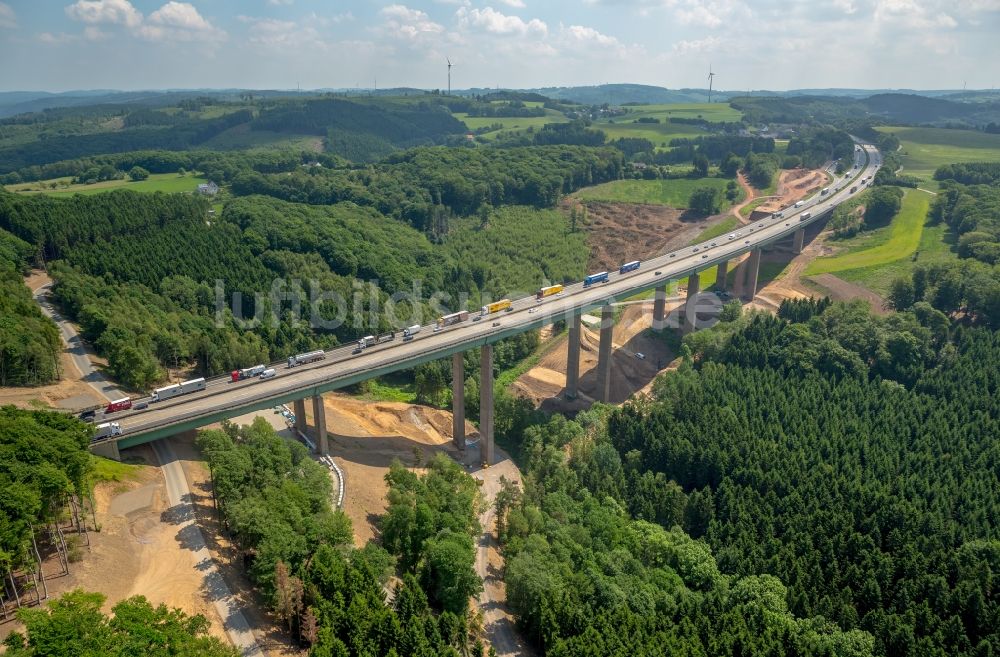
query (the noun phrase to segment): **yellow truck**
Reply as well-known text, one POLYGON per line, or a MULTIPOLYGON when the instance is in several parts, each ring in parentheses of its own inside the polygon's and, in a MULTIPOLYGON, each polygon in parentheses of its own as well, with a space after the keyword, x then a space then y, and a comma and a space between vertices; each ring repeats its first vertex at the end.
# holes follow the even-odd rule
POLYGON ((543 299, 545 297, 558 294, 563 292, 564 286, 560 284, 554 285, 540 288, 536 295, 536 299, 539 300, 543 299))
POLYGON ((482 306, 481 311, 481 316, 484 316, 505 310, 509 311, 512 307, 512 303, 510 299, 504 299, 482 306))

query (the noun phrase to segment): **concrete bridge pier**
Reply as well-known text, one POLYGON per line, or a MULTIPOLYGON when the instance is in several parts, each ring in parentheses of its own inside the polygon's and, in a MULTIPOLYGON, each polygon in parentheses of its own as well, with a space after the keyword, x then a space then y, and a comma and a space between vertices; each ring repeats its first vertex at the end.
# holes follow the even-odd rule
POLYGON ((802 253, 804 244, 805 228, 798 228, 793 235, 793 239, 792 252, 797 255, 802 253))
POLYGON ((747 278, 747 282, 745 290, 745 296, 748 300, 752 301, 756 293, 762 251, 759 247, 751 251, 746 274, 747 278))
POLYGON ((494 382, 492 357, 493 353, 493 347, 490 343, 482 346, 481 351, 480 386, 480 441, 481 457, 484 464, 492 465, 494 461, 494 403, 493 394, 494 382))
POLYGON ((667 291, 666 284, 656 288, 655 287, 652 327, 654 331, 662 331, 665 327, 666 314, 665 310, 667 291))
POLYGON ((295 399, 293 403, 293 413, 295 417, 295 429, 304 435, 307 431, 307 421, 305 413, 305 398, 295 399))
POLYGON ((453 422, 453 445, 460 450, 465 450, 465 411, 464 388, 464 351, 452 355, 452 400, 453 422))
POLYGON ((581 341, 581 314, 574 314, 569 323, 567 367, 565 397, 569 399, 573 399, 577 397, 578 393, 581 341))
POLYGON ((727 283, 728 267, 729 261, 723 261, 718 264, 716 278, 716 288, 720 291, 725 291, 727 287, 727 283))
POLYGON ((700 274, 696 272, 690 275, 688 279, 687 292, 684 308, 683 333, 687 333, 695 331, 696 317, 696 298, 700 291, 700 274))
POLYGON ((324 455, 329 454, 329 449, 326 424, 325 411, 322 395, 314 394, 312 398, 314 420, 316 427, 316 449, 319 454, 324 455))
POLYGON ((602 306, 597 369, 597 384, 596 397, 599 401, 608 402, 610 398, 611 368, 611 360, 613 345, 614 310, 611 305, 602 306))

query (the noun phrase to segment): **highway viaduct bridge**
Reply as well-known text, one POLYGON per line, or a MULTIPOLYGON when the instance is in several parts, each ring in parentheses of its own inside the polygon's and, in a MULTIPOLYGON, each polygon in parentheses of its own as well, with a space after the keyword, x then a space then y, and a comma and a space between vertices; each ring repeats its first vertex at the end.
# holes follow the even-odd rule
MULTIPOLYGON (((538 302, 533 296, 515 300, 510 311, 468 321, 436 332, 427 327, 412 339, 372 346, 355 355, 352 344, 326 352, 324 360, 292 368, 276 363, 277 377, 265 380, 252 379, 233 383, 228 376, 209 380, 206 390, 151 404, 147 409, 126 411, 113 416, 122 428, 122 434, 92 443, 93 451, 118 459, 118 448, 133 446, 282 403, 292 403, 298 430, 305 432, 305 402, 311 396, 316 427, 316 448, 325 454, 328 450, 322 393, 450 356, 453 364, 454 445, 465 449, 463 352, 481 348, 481 381, 493 381, 492 345, 502 339, 565 319, 569 328, 566 396, 575 397, 578 393, 581 315, 600 308, 601 324, 597 371, 597 398, 607 401, 610 389, 613 316, 612 303, 655 289, 653 329, 664 328, 667 284, 688 277, 687 297, 683 307, 684 330, 691 330, 696 313, 695 303, 700 290, 700 272, 717 266, 717 285, 725 286, 729 261, 749 253, 745 287, 751 299, 755 295, 762 249, 791 237, 793 252, 801 251, 806 226, 820 220, 842 202, 862 191, 864 178, 870 182, 881 162, 876 148, 865 144, 856 155, 859 166, 830 186, 830 193, 818 195, 802 205, 748 226, 710 241, 687 247, 643 262, 638 270, 622 274, 613 271, 608 282, 584 287, 582 283, 567 285, 563 293, 538 302)), ((484 463, 492 463, 494 456, 493 385, 480 385, 480 441, 484 463)))

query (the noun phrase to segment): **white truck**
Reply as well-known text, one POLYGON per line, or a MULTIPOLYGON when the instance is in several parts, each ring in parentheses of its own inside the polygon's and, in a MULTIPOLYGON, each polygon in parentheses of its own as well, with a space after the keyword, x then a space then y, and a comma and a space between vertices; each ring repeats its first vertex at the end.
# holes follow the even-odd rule
POLYGON ((314 362, 325 358, 325 352, 320 350, 289 356, 287 362, 287 367, 290 368, 299 365, 314 362))
POLYGON ((811 212, 805 212, 800 215, 799 220, 800 222, 805 221, 811 218, 811 212))
POLYGON ((794 208, 798 208, 802 207, 803 203, 803 201, 798 201, 794 203, 794 208))
POLYGON ((156 402, 161 401, 182 395, 194 392, 201 391, 206 389, 206 382, 204 378, 197 378, 180 383, 160 388, 154 390, 151 396, 151 401, 156 402))
POLYGON ((95 426, 95 433, 91 440, 93 442, 106 438, 123 434, 120 424, 117 422, 109 422, 95 426))
POLYGON ((363 349, 376 344, 376 337, 373 335, 369 335, 362 338, 357 341, 357 349, 363 349))
POLYGON ((259 379, 263 380, 272 378, 276 376, 276 370, 272 368, 268 368, 263 371, 258 375, 259 379))
POLYGON ((415 325, 408 327, 404 328, 403 333, 403 339, 406 340, 412 339, 421 329, 421 325, 415 325))

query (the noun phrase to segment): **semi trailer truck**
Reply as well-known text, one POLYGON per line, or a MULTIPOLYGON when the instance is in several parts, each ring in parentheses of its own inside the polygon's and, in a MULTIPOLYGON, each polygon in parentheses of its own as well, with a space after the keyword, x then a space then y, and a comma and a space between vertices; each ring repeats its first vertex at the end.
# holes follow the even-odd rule
POLYGON ((602 282, 606 282, 609 280, 609 276, 608 272, 604 271, 604 272, 595 273, 588 276, 584 279, 583 284, 584 287, 588 287, 594 284, 602 282))
POLYGON ((620 268, 619 273, 622 274, 640 269, 640 261, 632 261, 622 265, 620 268))
POLYGON ((206 382, 204 378, 198 378, 160 388, 154 390, 151 397, 151 401, 156 402, 187 394, 194 392, 201 391, 206 389, 206 382))
POLYGON ((504 299, 482 306, 480 315, 484 316, 505 310, 509 311, 512 310, 512 303, 510 299, 504 299))
POLYGON ((439 329, 466 321, 468 319, 469 315, 468 311, 461 311, 453 313, 438 318, 437 323, 438 330, 439 329))
POLYGON ((129 398, 122 398, 111 402, 107 405, 104 411, 105 414, 127 410, 132 408, 132 400, 129 398))
POLYGON ((259 364, 250 368, 247 368, 231 371, 231 382, 237 382, 243 380, 252 378, 257 376, 267 368, 264 364, 259 364))
POLYGON ((415 325, 408 327, 403 330, 403 339, 408 340, 412 339, 421 329, 421 325, 415 325))
POLYGON ((95 427, 95 433, 91 440, 93 442, 106 438, 122 434, 122 430, 120 424, 116 422, 109 422, 107 423, 100 424, 95 427))
POLYGON ((287 361, 287 367, 290 368, 299 365, 315 362, 325 358, 325 353, 321 350, 314 351, 290 356, 287 361))
POLYGON ((540 300, 546 297, 562 293, 564 289, 564 285, 557 284, 540 288, 536 295, 536 300, 540 300))

